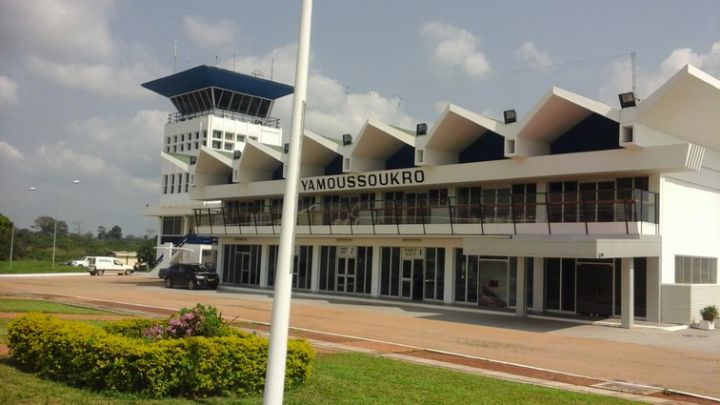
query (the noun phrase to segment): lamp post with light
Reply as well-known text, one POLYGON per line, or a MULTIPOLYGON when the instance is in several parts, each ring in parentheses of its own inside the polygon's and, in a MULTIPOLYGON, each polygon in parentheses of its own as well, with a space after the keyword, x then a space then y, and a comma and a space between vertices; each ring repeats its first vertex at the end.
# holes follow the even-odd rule
MULTIPOLYGON (((52 269, 56 268, 55 267, 56 247, 57 230, 58 218, 58 214, 60 194, 60 190, 58 190, 56 194, 55 216, 54 221, 53 243, 52 256, 52 269)), ((72 180, 72 184, 76 185, 81 182, 77 179, 72 180)))

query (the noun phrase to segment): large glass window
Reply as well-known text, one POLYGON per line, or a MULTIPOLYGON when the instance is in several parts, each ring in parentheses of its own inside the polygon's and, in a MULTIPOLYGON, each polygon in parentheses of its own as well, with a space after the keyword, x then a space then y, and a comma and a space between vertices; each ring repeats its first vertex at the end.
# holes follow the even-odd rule
POLYGON ((223 282, 232 284, 259 285, 260 277, 260 259, 261 245, 226 245, 224 250, 223 267, 223 282))
POLYGON ((685 256, 675 255, 675 284, 717 284, 717 258, 711 257, 685 256))
POLYGON ((463 255, 461 249, 456 249, 456 281, 455 288, 456 294, 455 301, 464 302, 492 308, 502 308, 515 305, 516 297, 516 286, 511 284, 516 283, 516 260, 506 257, 463 255))
POLYGON ((372 285, 372 257, 373 251, 372 247, 348 247, 324 246, 321 249, 320 278, 320 290, 354 294, 370 294, 372 285))
POLYGON ((162 235, 182 235, 182 216, 176 216, 172 217, 162 217, 162 235))

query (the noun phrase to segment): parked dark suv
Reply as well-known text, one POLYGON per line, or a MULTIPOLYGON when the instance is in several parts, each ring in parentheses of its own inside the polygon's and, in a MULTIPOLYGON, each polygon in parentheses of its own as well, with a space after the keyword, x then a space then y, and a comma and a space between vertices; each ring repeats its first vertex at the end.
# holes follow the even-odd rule
POLYGON ((205 266, 201 264, 172 264, 166 271, 164 275, 165 287, 170 288, 177 286, 184 286, 191 290, 201 287, 206 287, 212 289, 217 289, 219 282, 218 274, 209 269, 205 266))

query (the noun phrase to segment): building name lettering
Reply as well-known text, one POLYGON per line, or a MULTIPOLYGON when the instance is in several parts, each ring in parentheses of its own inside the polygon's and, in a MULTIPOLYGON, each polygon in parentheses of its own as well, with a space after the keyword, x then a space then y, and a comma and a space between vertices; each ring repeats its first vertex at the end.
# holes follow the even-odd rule
POLYGON ((329 191, 375 187, 396 186, 422 184, 425 180, 425 175, 423 171, 419 169, 390 172, 386 172, 354 174, 341 176, 309 178, 300 180, 303 192, 314 191, 329 191))

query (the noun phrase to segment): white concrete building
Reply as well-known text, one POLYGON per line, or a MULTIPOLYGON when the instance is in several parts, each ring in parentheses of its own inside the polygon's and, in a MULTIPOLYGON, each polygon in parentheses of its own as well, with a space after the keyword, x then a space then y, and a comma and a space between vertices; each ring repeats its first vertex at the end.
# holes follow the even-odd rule
MULTIPOLYGON (((413 132, 369 119, 359 133, 337 141, 306 131, 302 145, 301 189, 293 283, 296 290, 456 305, 496 310, 583 318, 618 317, 626 328, 637 318, 652 322, 691 323, 699 318, 699 309, 709 304, 720 305, 717 263, 720 248, 720 80, 688 65, 642 102, 622 96, 623 108, 613 107, 555 87, 525 116, 516 121, 511 110, 503 123, 451 104, 430 129, 421 123, 413 132)), ((287 155, 279 148, 248 139, 241 154, 223 155, 224 148, 201 147, 191 170, 189 196, 196 204, 191 228, 198 234, 218 238, 218 271, 224 284, 268 289, 274 283, 283 189, 282 169, 287 155), (219 202, 217 207, 199 205, 212 201, 219 202)), ((181 132, 203 131, 200 117, 181 132)), ((171 122, 165 132, 166 140, 176 134, 171 122)), ((176 146, 174 137, 166 146, 176 146)))

